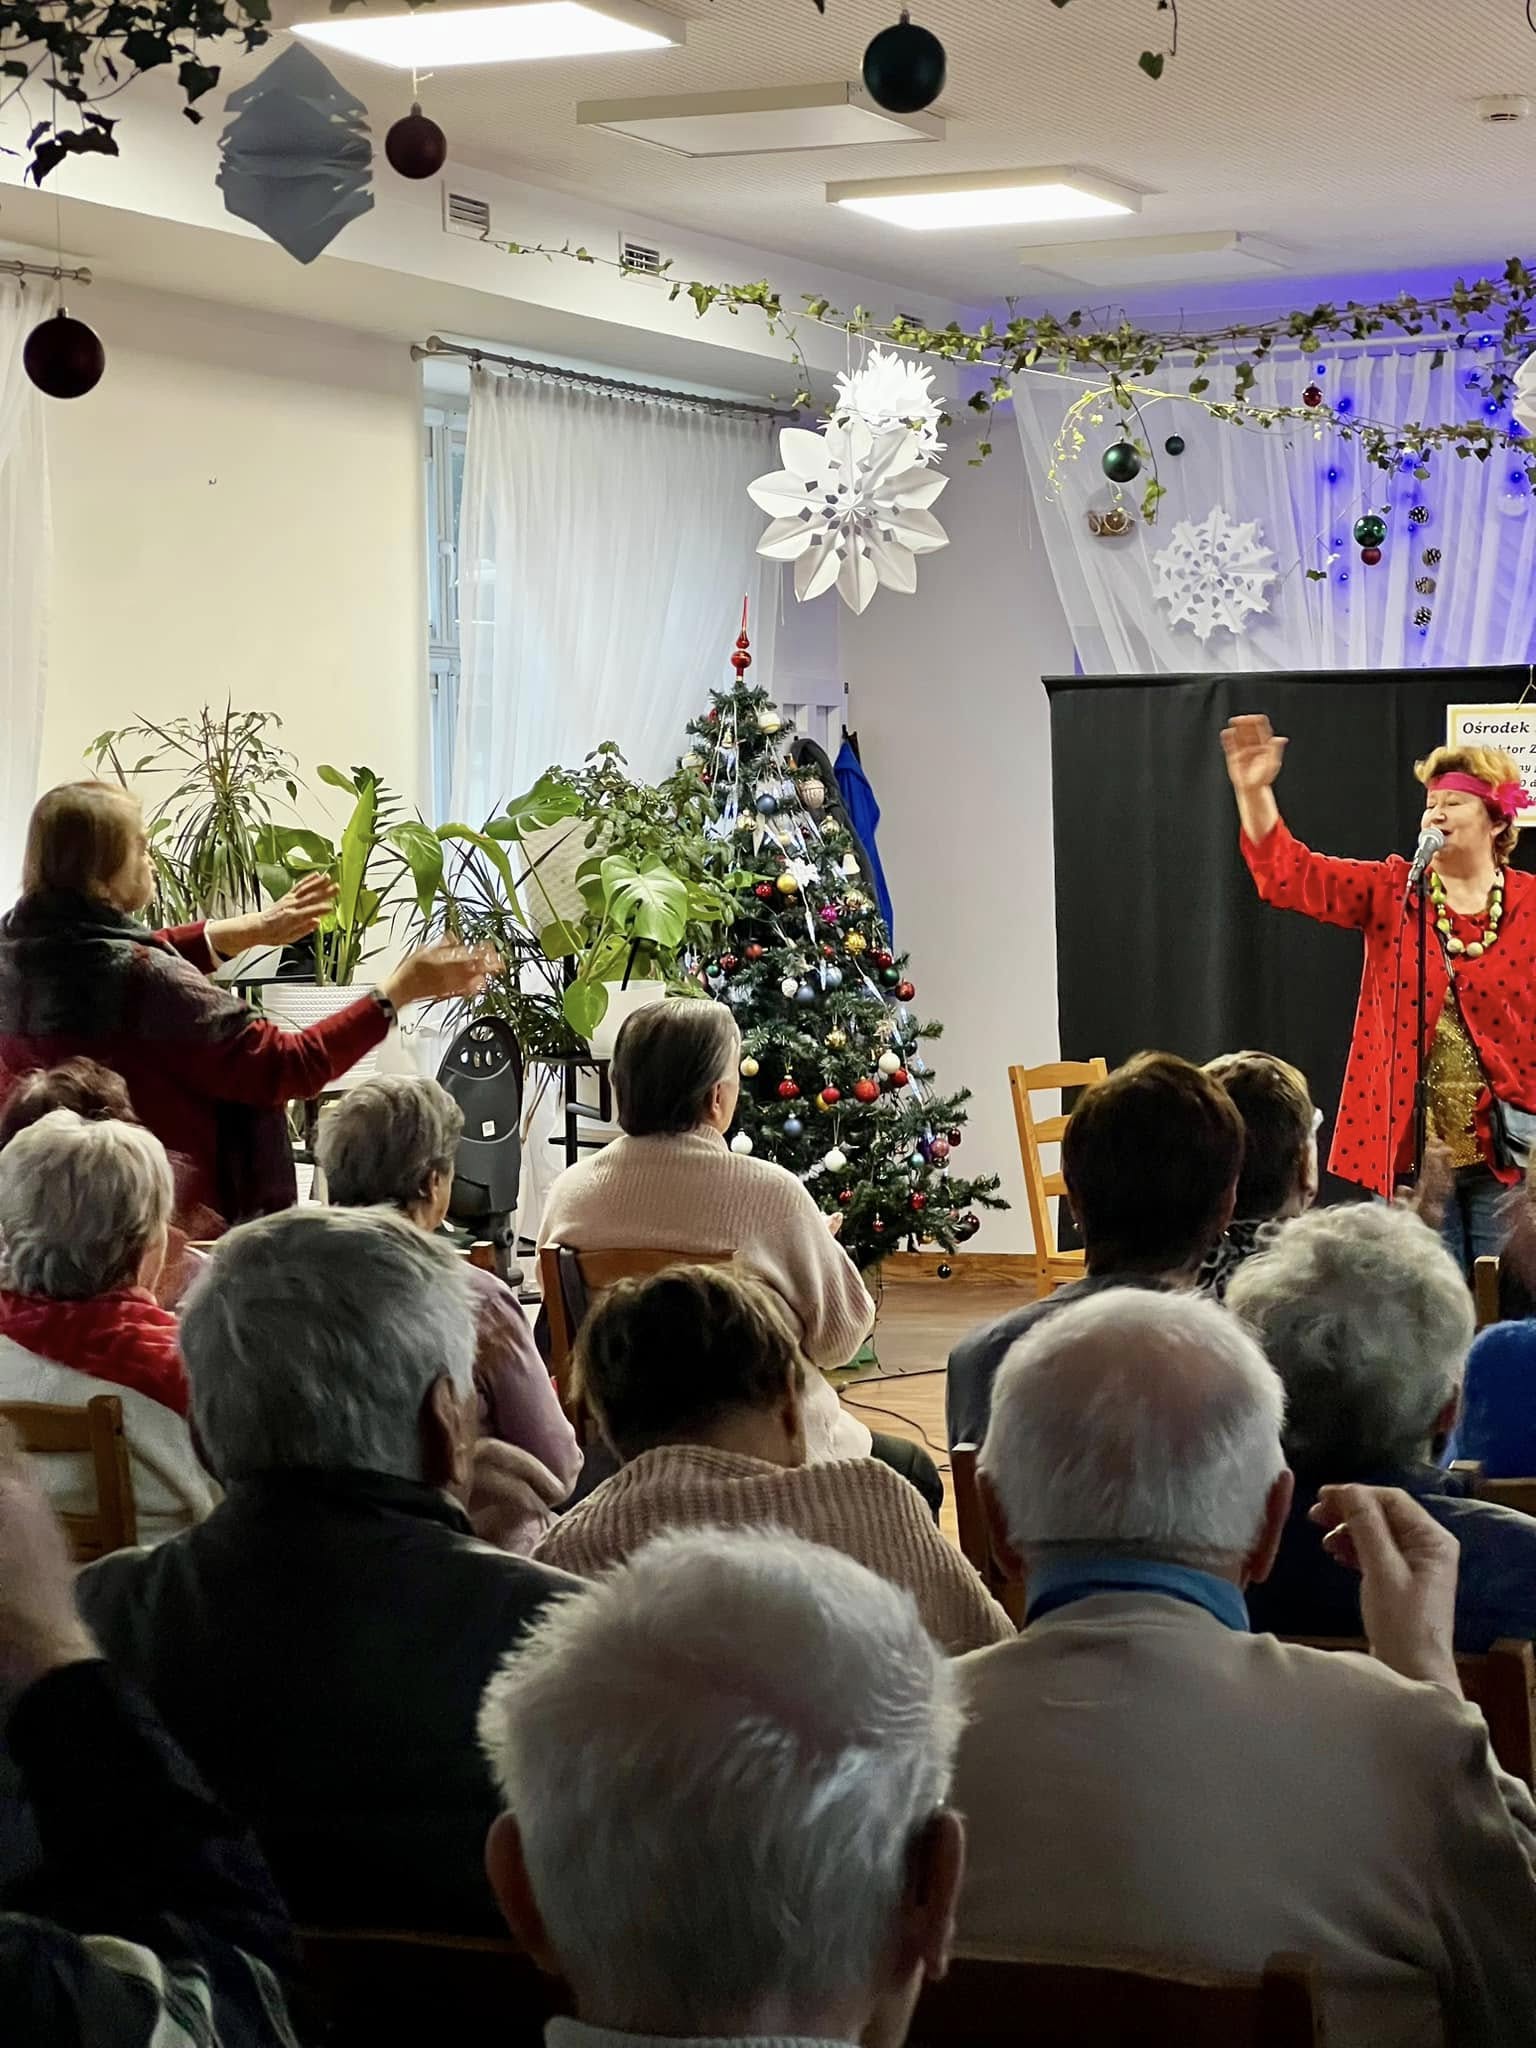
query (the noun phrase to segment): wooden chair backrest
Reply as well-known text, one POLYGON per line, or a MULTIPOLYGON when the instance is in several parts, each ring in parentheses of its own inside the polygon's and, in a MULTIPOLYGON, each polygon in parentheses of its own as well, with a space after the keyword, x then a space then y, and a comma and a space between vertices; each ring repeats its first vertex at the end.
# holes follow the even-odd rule
MULTIPOLYGON (((1491 1748, 1501 1768, 1530 1787, 1536 1787, 1536 1660, 1530 1640, 1500 1639, 1482 1654, 1457 1654, 1455 1662, 1466 1699, 1483 1713, 1491 1748)), ((1368 1646, 1363 1639, 1284 1638, 1316 1649, 1366 1651, 1368 1646)))
POLYGON ((1478 1485, 1476 1497, 1536 1518, 1536 1477, 1494 1479, 1482 1478, 1478 1485))
POLYGON ((121 1402, 117 1396, 97 1395, 81 1406, 24 1402, 0 1404, 0 1414, 12 1425, 25 1452, 35 1456, 65 1455, 89 1457, 94 1472, 96 1512, 60 1513, 74 1561, 83 1564, 137 1543, 137 1524, 121 1402))
POLYGON ((1500 1321, 1500 1261, 1498 1255, 1482 1255, 1474 1261, 1473 1276, 1473 1288, 1476 1330, 1480 1331, 1500 1321))
POLYGON ((1051 1263, 1073 1257, 1080 1264, 1080 1255, 1058 1254, 1049 1203, 1065 1195, 1065 1181, 1059 1169, 1047 1174, 1041 1155, 1042 1147, 1059 1146, 1068 1120, 1065 1113, 1044 1119, 1036 1119, 1031 1098, 1032 1094, 1083 1087, 1106 1078, 1107 1062, 1101 1057, 1082 1062, 1064 1061, 1034 1067, 1010 1066, 1008 1072, 1034 1241, 1033 1252, 1038 1290, 1043 1293, 1060 1279, 1072 1277, 1068 1271, 1053 1276, 1051 1263))
POLYGON ((950 1478, 959 1545, 964 1556, 1017 1625, 1023 1624, 1025 1589, 1021 1579, 1011 1576, 996 1556, 978 1486, 977 1473, 978 1445, 963 1443, 950 1448, 950 1478))
POLYGON ((585 1252, 548 1244, 538 1251, 540 1280, 550 1339, 550 1368, 563 1400, 568 1398, 571 1356, 588 1304, 623 1278, 647 1277, 681 1264, 702 1265, 727 1265, 733 1262, 734 1253, 624 1248, 585 1252))
POLYGON ((1166 2048, 1321 2048, 1323 2030, 1317 1966, 1309 1956, 1273 1954, 1258 1975, 1164 1968, 1144 1957, 1106 1955, 1100 1958, 966 1954, 954 1956, 944 1979, 925 1985, 908 2034, 907 2048, 1111 2048, 1166 2044, 1166 2048))
POLYGON ((563 1984, 542 1974, 510 1941, 390 1930, 302 1931, 303 1999, 311 2029, 304 2035, 330 2048, 421 2048, 430 2043, 497 2043, 499 2048, 542 2048, 544 2026, 550 2018, 572 2010, 563 1984))

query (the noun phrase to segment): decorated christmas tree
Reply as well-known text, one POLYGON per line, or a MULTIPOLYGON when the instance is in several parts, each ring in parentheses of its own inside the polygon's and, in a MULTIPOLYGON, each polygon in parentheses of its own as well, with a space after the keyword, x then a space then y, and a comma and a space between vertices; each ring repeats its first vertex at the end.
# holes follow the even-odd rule
POLYGON ((680 791, 707 787, 716 814, 710 828, 740 905, 720 952, 696 965, 702 985, 733 1008, 743 1036, 742 1091, 731 1145, 794 1170, 824 1210, 842 1217, 841 1241, 860 1268, 928 1240, 950 1251, 981 1227, 976 1205, 1001 1208, 996 1177, 966 1179, 952 1170, 970 1093, 937 1094, 923 1046, 940 1035, 940 1024, 918 1020, 906 957, 896 954, 866 881, 861 853, 822 764, 805 759, 766 691, 748 686, 749 646, 745 626, 731 660, 738 676, 688 728, 692 744, 679 765, 680 791))

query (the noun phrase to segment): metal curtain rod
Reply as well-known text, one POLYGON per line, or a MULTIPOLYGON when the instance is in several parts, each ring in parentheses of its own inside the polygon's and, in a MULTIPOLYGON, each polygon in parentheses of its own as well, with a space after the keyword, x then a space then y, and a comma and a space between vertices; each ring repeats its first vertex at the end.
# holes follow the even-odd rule
POLYGON ((450 357, 468 361, 472 367, 490 365, 539 379, 600 390, 625 399, 658 401, 728 416, 765 418, 794 417, 793 413, 780 406, 756 404, 637 384, 598 374, 581 372, 555 365, 516 358, 450 343, 435 335, 422 344, 412 344, 411 355, 415 362, 450 357))
POLYGON ((91 271, 86 267, 70 268, 57 265, 47 266, 11 259, 0 260, 0 274, 15 276, 21 278, 32 276, 63 282, 73 282, 89 285, 93 282, 91 271))

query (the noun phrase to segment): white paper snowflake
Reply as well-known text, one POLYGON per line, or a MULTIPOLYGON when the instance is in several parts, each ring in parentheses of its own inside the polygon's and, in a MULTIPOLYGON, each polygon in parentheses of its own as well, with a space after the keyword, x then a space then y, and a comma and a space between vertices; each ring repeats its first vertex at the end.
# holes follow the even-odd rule
POLYGON ((1512 406, 1513 416, 1529 435, 1536 434, 1536 352, 1525 358, 1520 365, 1515 379, 1515 394, 1512 406))
POLYGON ((820 434, 792 427, 780 431, 780 452, 786 468, 757 479, 747 487, 754 502, 774 516, 756 551, 769 559, 795 562, 796 599, 811 600, 835 586, 848 607, 861 614, 881 585, 911 594, 916 588, 916 555, 947 546, 947 535, 929 509, 949 480, 917 461, 916 434, 904 428, 876 436, 860 418, 851 418, 846 426, 830 425, 820 434))
POLYGON ((1167 606, 1170 625, 1189 625, 1203 645, 1218 626, 1238 635, 1247 632, 1249 616, 1269 611, 1268 590, 1277 577, 1276 557, 1262 542, 1258 521, 1233 524, 1224 508, 1216 506, 1201 524, 1179 521, 1167 546, 1153 556, 1155 600, 1167 606))
POLYGON ((930 463, 945 451, 937 435, 942 407, 929 390, 934 372, 915 359, 875 347, 857 371, 836 377, 838 403, 830 416, 835 424, 846 425, 852 416, 860 417, 875 435, 907 427, 916 434, 919 462, 930 463))

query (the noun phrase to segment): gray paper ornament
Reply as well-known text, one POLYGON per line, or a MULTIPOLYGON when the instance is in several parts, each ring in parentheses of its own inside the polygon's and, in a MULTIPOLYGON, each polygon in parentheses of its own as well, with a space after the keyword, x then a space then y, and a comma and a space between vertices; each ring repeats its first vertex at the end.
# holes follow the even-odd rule
POLYGON ((221 138, 221 167, 218 178, 228 212, 256 226, 299 262, 310 264, 343 228, 373 207, 370 185, 372 154, 365 106, 352 96, 307 47, 296 42, 253 80, 229 96, 225 109, 232 117, 221 138))

